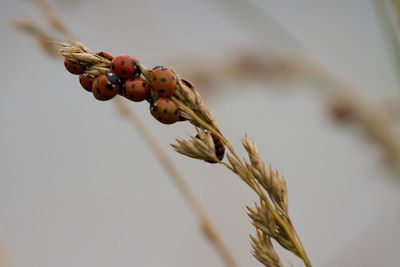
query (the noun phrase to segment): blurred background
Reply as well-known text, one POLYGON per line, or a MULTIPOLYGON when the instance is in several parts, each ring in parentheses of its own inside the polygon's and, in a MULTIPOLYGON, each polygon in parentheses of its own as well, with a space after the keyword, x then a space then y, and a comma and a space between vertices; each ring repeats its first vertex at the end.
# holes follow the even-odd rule
MULTIPOLYGON (((264 160, 280 171, 287 181, 291 217, 314 266, 397 266, 400 246, 400 192, 397 143, 399 90, 396 55, 382 14, 372 0, 335 1, 209 0, 205 1, 161 0, 138 1, 48 0, 50 4, 77 38, 94 51, 105 51, 113 55, 128 54, 138 58, 145 66, 164 65, 173 66, 182 77, 189 79, 203 96, 225 134, 243 156, 240 140, 246 132, 255 141, 264 160), (363 125, 371 119, 377 124, 363 125)), ((225 266, 201 231, 196 219, 146 144, 132 125, 119 115, 113 102, 98 102, 80 87, 77 77, 66 72, 60 58, 48 57, 35 40, 15 25, 18 20, 32 21, 56 36, 33 1, 3 1, 0 10, 1 58, 2 85, 0 92, 0 230, 3 265, 8 267, 6 257, 16 267, 126 266, 225 266)), ((244 208, 258 199, 238 178, 223 167, 187 158, 173 151, 169 144, 193 134, 195 129, 188 123, 177 123, 171 126, 162 125, 151 117, 147 103, 130 103, 165 149, 203 205, 241 266, 261 266, 252 256, 248 235, 254 231, 244 208)), ((278 249, 285 266, 301 266, 300 261, 278 249)), ((388 16, 395 21, 393 4, 388 16)))

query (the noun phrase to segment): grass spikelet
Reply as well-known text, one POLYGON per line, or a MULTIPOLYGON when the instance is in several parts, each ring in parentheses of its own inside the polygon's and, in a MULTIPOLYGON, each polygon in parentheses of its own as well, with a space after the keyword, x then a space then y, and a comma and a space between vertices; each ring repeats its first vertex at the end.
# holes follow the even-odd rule
MULTIPOLYGON (((301 258, 306 266, 312 266, 289 217, 287 199, 287 191, 285 181, 271 168, 267 171, 265 165, 261 159, 256 146, 247 136, 241 141, 248 154, 250 162, 243 161, 238 155, 228 140, 222 133, 218 127, 214 117, 201 96, 195 89, 187 87, 176 72, 174 72, 177 82, 174 94, 171 99, 177 106, 180 111, 196 128, 198 136, 187 140, 177 139, 177 144, 173 145, 174 149, 181 154, 194 158, 214 162, 219 162, 238 175, 260 198, 260 203, 256 208, 256 214, 250 211, 253 224, 256 228, 257 236, 251 238, 255 257, 266 266, 279 266, 280 262, 276 260, 275 253, 271 245, 270 239, 274 239, 283 247, 301 258), (229 149, 228 162, 216 161, 214 157, 215 149, 212 139, 211 134, 220 140, 229 149), (273 223, 262 218, 273 218, 273 223), (274 259, 270 263, 269 259, 274 259)), ((95 67, 110 71, 103 59, 95 55, 81 43, 74 41, 69 44, 61 44, 62 48, 59 53, 69 59, 88 64, 88 73, 93 74, 95 67)), ((138 64, 144 79, 149 83, 150 70, 142 64, 138 64)))

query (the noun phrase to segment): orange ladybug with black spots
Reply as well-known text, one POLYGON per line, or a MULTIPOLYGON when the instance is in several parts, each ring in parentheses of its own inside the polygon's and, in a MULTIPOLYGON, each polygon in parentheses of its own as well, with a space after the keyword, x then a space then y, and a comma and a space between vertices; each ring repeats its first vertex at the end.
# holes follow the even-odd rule
POLYGON ((169 97, 173 95, 175 91, 176 83, 176 78, 174 74, 170 68, 162 66, 155 66, 150 72, 150 82, 156 93, 161 97, 169 97))
POLYGON ((83 74, 86 69, 85 65, 82 64, 78 62, 67 59, 64 59, 64 65, 67 70, 71 73, 77 75, 83 74))
POLYGON ((124 96, 128 99, 135 102, 140 102, 150 97, 150 88, 148 84, 142 78, 136 77, 137 78, 129 79, 125 80, 125 82, 123 86, 123 96, 124 96))
POLYGON ((167 124, 172 124, 178 121, 180 117, 180 112, 178 108, 174 102, 168 98, 160 97, 159 97, 155 99, 150 103, 150 111, 153 117, 155 118, 162 123, 167 124))
POLYGON ((95 79, 93 84, 92 91, 94 96, 97 100, 104 101, 109 100, 116 96, 119 90, 120 86, 118 85, 112 84, 109 80, 106 75, 100 75, 95 79))
POLYGON ((86 74, 83 74, 79 76, 79 80, 82 87, 89 92, 92 92, 93 83, 95 79, 95 77, 90 76, 86 74))
POLYGON ((105 52, 98 52, 95 54, 101 57, 105 58, 111 61, 113 60, 113 56, 112 56, 109 54, 105 52))
POLYGON ((140 73, 139 68, 138 66, 139 62, 136 58, 126 55, 119 55, 121 56, 114 57, 111 62, 111 70, 117 75, 123 78, 131 78, 140 73))

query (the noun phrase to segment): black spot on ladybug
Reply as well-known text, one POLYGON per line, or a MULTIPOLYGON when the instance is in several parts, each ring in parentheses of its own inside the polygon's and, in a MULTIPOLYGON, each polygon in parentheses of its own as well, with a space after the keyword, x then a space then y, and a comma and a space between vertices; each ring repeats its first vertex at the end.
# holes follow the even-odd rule
POLYGON ((115 69, 115 63, 112 63, 112 69, 115 69))
POLYGON ((151 70, 159 69, 157 68, 162 68, 162 66, 158 65, 156 66, 151 70))
POLYGON ((165 103, 169 103, 169 99, 165 101, 167 102, 165 103))
POLYGON ((161 68, 162 71, 166 71, 168 69, 164 67, 161 68))
POLYGON ((99 88, 96 88, 97 93, 100 94, 101 94, 101 92, 99 88))
POLYGON ((130 98, 133 98, 133 94, 129 94, 130 98))
POLYGON ((113 90, 113 86, 112 85, 108 83, 107 85, 106 83, 106 88, 111 91, 113 90))
POLYGON ((161 121, 161 117, 156 118, 160 121, 161 121))
POLYGON ((123 59, 120 63, 121 67, 122 66, 126 63, 125 62, 123 59))
POLYGON ((161 94, 162 94, 166 91, 163 89, 162 89, 158 92, 161 94))
POLYGON ((131 85, 132 90, 133 89, 136 87, 134 83, 131 85))
POLYGON ((157 111, 158 107, 155 105, 152 107, 153 111, 157 111))
POLYGON ((172 76, 172 80, 175 80, 175 78, 176 77, 172 76))
POLYGON ((100 83, 100 79, 97 79, 96 82, 98 85, 100 83))
POLYGON ((77 71, 75 70, 77 70, 77 67, 75 66, 73 66, 73 70, 77 71))
POLYGON ((168 109, 166 108, 162 111, 165 113, 167 113, 168 109))
POLYGON ((153 81, 157 80, 156 79, 156 77, 153 77, 153 81))
POLYGON ((142 85, 143 88, 145 88, 145 82, 143 82, 142 85))
POLYGON ((136 65, 136 61, 132 60, 131 63, 132 66, 136 67, 137 63, 136 65))
POLYGON ((174 114, 177 115, 178 114, 178 110, 179 109, 175 110, 174 114))
POLYGON ((92 85, 92 81, 89 81, 89 85, 92 85))
POLYGON ((161 82, 167 82, 167 79, 165 78, 161 78, 161 82))
POLYGON ((124 70, 122 72, 124 76, 126 73, 126 71, 124 70))

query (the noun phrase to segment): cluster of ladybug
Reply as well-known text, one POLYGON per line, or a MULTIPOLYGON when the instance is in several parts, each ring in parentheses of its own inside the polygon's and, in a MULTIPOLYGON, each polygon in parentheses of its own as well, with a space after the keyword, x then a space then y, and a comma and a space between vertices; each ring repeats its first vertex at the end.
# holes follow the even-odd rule
MULTIPOLYGON (((122 55, 114 57, 104 52, 99 52, 95 54, 111 61, 110 66, 111 71, 105 74, 94 77, 84 72, 88 68, 88 64, 67 59, 64 60, 64 64, 67 70, 71 73, 79 76, 79 80, 82 87, 93 94, 96 99, 102 101, 110 100, 118 94, 134 102, 140 102, 145 100, 150 103, 150 111, 153 117, 162 123, 167 124, 172 124, 178 121, 186 120, 180 114, 178 107, 170 98, 174 93, 177 81, 173 72, 170 68, 162 66, 156 66, 150 72, 150 84, 140 77, 141 73, 138 65, 139 61, 135 58, 127 55, 122 55)), ((222 160, 225 151, 225 147, 219 138, 213 135, 217 158, 222 160)), ((193 85, 188 80, 182 80, 189 88, 193 89, 193 85)))

